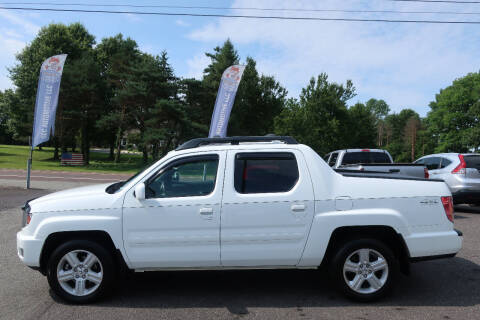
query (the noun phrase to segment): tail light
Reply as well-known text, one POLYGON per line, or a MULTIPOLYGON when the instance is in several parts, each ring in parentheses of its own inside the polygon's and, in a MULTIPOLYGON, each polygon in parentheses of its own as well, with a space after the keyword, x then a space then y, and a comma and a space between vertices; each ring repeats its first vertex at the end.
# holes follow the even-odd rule
POLYGON ((450 196, 446 197, 441 197, 441 200, 444 207, 445 213, 449 221, 454 222, 454 215, 453 198, 450 196))
POLYGON ((459 154, 460 164, 450 173, 455 174, 466 174, 466 163, 464 159, 463 155, 459 154))
POLYGON ((427 179, 429 178, 429 172, 427 168, 425 166, 424 169, 424 178, 427 179))

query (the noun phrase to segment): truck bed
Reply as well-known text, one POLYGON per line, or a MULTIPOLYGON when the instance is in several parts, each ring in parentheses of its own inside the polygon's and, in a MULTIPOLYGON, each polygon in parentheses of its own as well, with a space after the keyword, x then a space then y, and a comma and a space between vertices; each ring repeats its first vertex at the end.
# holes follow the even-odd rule
POLYGON ((404 177, 425 178, 424 165, 413 164, 409 163, 384 163, 386 164, 378 163, 362 163, 356 164, 344 165, 337 169, 348 171, 353 171, 353 170, 361 172, 377 173, 383 175, 385 174, 390 175, 398 175, 404 177))

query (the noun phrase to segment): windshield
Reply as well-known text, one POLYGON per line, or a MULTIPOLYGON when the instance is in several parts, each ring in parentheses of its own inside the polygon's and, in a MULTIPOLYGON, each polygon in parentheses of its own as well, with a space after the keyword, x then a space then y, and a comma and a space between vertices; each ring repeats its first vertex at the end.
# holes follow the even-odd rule
POLYGON ((387 154, 382 152, 345 152, 342 162, 342 165, 354 164, 358 164, 360 163, 364 164, 375 163, 391 163, 391 161, 387 154))
POLYGON ((147 166, 129 178, 127 180, 114 183, 106 188, 106 192, 112 194, 117 192, 120 190, 122 190, 123 186, 124 186, 141 174, 147 170, 151 166, 147 166))

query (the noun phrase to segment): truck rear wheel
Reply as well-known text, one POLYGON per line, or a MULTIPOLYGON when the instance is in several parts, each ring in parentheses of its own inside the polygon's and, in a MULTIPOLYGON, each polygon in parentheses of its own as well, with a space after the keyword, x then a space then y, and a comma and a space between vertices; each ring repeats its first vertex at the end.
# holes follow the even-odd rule
POLYGON ((48 262, 47 271, 47 277, 50 286, 55 293, 66 301, 74 303, 88 303, 98 299, 107 293, 110 289, 114 275, 113 259, 110 253, 102 246, 94 242, 85 240, 73 240, 65 243, 58 247, 52 254, 48 262))
POLYGON ((359 239, 347 242, 339 248, 330 265, 330 272, 333 280, 338 289, 348 297, 354 300, 364 302, 373 301, 381 298, 387 294, 391 289, 393 283, 398 271, 398 263, 391 249, 378 240, 372 239, 359 239))

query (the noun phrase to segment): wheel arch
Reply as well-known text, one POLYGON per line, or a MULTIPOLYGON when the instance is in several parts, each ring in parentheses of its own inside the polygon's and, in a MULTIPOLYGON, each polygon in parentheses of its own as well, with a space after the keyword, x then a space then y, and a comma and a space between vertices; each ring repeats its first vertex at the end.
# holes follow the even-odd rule
POLYGON ((400 270, 405 274, 409 274, 410 270, 410 265, 409 261, 410 255, 408 247, 402 235, 396 231, 393 227, 385 225, 366 225, 362 226, 344 226, 336 228, 332 233, 329 240, 321 266, 322 267, 330 262, 338 248, 351 240, 363 238, 368 238, 378 240, 382 242, 390 248, 394 253, 400 264, 400 270))
POLYGON ((87 240, 95 242, 105 247, 112 255, 115 262, 119 263, 119 269, 124 270, 128 269, 125 261, 120 249, 116 247, 110 235, 105 230, 86 230, 82 231, 66 231, 51 233, 46 239, 42 248, 40 256, 40 272, 46 276, 48 260, 53 251, 60 245, 68 241, 75 240, 87 240))

